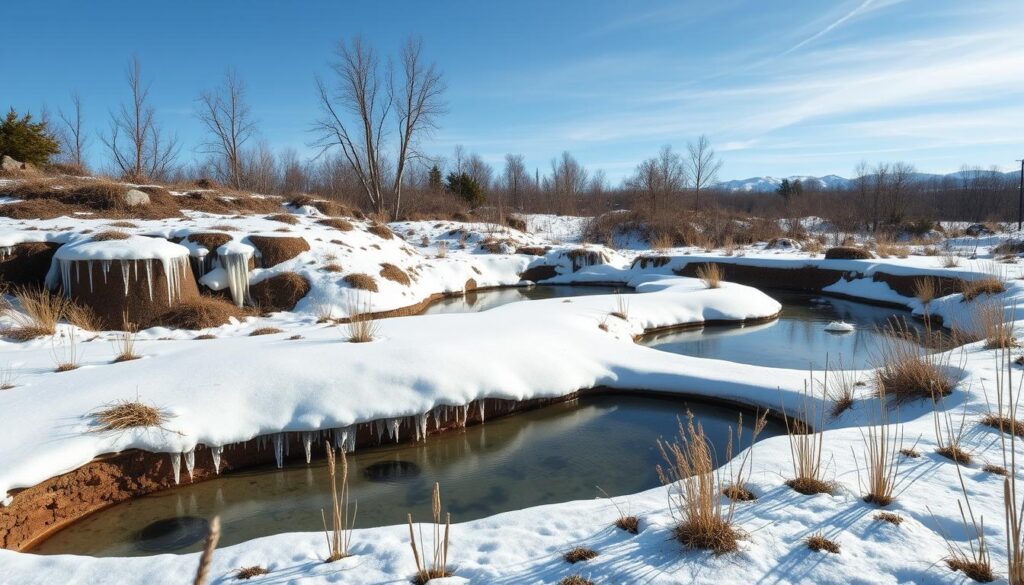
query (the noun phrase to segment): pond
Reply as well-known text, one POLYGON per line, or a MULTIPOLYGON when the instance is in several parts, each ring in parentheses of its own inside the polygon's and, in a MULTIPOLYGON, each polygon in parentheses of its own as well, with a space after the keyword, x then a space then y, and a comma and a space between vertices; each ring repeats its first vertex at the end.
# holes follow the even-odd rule
POLYGON ((768 323, 749 325, 713 325, 698 329, 673 331, 646 336, 640 342, 649 347, 673 353, 770 367, 823 370, 828 359, 833 369, 859 369, 873 367, 886 343, 902 343, 881 331, 894 319, 900 319, 911 331, 924 335, 924 326, 910 318, 907 312, 833 298, 806 294, 765 291, 783 305, 780 317, 768 323), (825 329, 831 321, 844 321, 856 327, 851 332, 830 332, 825 329))
MULTIPOLYGON (((675 439, 678 419, 690 409, 701 422, 720 462, 724 462, 728 434, 740 415, 735 407, 674 399, 621 395, 596 395, 498 419, 457 432, 439 435, 423 443, 355 451, 349 458, 351 499, 358 502, 357 528, 405 523, 407 513, 424 520, 429 518, 433 482, 440 482, 444 506, 458 523, 526 507, 603 496, 597 487, 612 496, 634 493, 660 485, 654 467, 661 461, 656 446, 657 438, 675 439)), ((330 510, 329 478, 323 460, 310 465, 296 464, 283 469, 256 468, 146 496, 100 511, 51 536, 34 551, 43 554, 69 553, 102 556, 132 556, 167 552, 178 553, 200 551, 208 519, 220 514, 222 525, 221 547, 281 532, 322 531, 321 510, 330 510)), ((754 414, 744 414, 743 447, 748 444, 754 414)), ((780 424, 770 420, 761 438, 785 433, 780 424)))

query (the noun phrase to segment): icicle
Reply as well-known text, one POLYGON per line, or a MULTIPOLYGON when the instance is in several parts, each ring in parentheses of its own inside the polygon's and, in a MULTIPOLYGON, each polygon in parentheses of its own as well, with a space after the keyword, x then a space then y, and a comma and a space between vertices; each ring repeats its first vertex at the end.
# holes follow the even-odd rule
POLYGON ((399 439, 399 431, 401 422, 401 418, 389 418, 387 422, 388 432, 389 439, 393 439, 397 443, 399 439))
POLYGON ((180 482, 180 468, 181 462, 180 457, 180 453, 170 453, 171 460, 171 464, 173 472, 174 481, 177 486, 180 482))
POLYGON ((194 448, 184 453, 185 462, 187 471, 190 477, 190 481, 194 480, 193 479, 193 472, 195 464, 195 450, 194 448))
POLYGON ((441 407, 434 407, 430 412, 432 418, 433 418, 435 430, 440 430, 441 420, 440 416, 441 414, 441 407))
POLYGON ((465 427, 468 421, 469 403, 461 406, 462 413, 462 417, 461 426, 465 427))
POLYGON ((376 430, 376 435, 379 441, 382 441, 384 436, 385 426, 383 419, 376 419, 374 422, 374 426, 376 430))
POLYGON ((92 269, 93 267, 93 263, 90 259, 88 262, 87 260, 87 265, 89 280, 90 293, 94 292, 94 288, 93 273, 92 269))
POLYGON ((124 295, 127 296, 129 292, 130 278, 130 268, 127 260, 120 260, 120 263, 122 275, 124 290, 124 295))
POLYGON ((416 417, 417 441, 426 441, 427 435, 427 413, 425 413, 416 417))
POLYGON ((346 452, 351 453, 355 451, 356 445, 357 427, 353 426, 348 430, 346 432, 346 452))
POLYGON ((153 284, 152 263, 152 259, 145 259, 144 262, 148 288, 149 298, 152 303, 153 300, 153 284))
POLYGON ((277 468, 283 468, 284 448, 284 442, 285 444, 283 433, 276 433, 273 438, 275 458, 277 468))
POLYGON ((312 442, 314 433, 310 432, 302 432, 302 438, 305 452, 305 456, 307 465, 311 462, 311 454, 312 442))
POLYGON ((249 255, 242 253, 230 253, 218 255, 221 265, 227 273, 228 277, 228 284, 232 299, 238 307, 242 307, 249 299, 249 278, 248 269, 249 255))
POLYGON ((478 400, 478 406, 479 412, 480 422, 483 423, 485 419, 485 399, 478 400))
POLYGON ((221 457, 223 452, 223 446, 210 446, 210 452, 212 457, 214 469, 216 474, 219 474, 219 470, 221 461, 221 457))

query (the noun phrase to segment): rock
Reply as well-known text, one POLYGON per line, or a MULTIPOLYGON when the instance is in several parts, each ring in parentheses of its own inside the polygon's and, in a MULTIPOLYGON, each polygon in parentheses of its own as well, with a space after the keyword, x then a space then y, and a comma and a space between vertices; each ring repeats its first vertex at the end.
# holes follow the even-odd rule
POLYGON ((773 238, 766 244, 765 249, 784 250, 799 250, 802 248, 800 244, 789 238, 781 237, 779 238, 773 238))
POLYGON ((20 162, 5 154, 0 161, 0 170, 7 172, 30 171, 34 170, 34 166, 29 163, 20 162))
POLYGON ((971 237, 976 237, 992 235, 995 233, 983 224, 972 224, 965 229, 966 234, 971 237))
POLYGON ((124 204, 131 207, 150 204, 150 195, 138 189, 130 189, 124 194, 123 199, 124 204))

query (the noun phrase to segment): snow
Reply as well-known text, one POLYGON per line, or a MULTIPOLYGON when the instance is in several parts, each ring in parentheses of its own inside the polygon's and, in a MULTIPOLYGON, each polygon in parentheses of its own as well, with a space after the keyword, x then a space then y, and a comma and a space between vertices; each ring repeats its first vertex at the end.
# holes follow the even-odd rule
POLYGON ((851 332, 855 330, 855 325, 847 323, 843 321, 832 321, 825 327, 825 331, 841 333, 851 332))
MULTIPOLYGON (((305 237, 312 250, 277 266, 249 271, 228 258, 248 259, 254 252, 244 239, 250 234, 274 235, 281 222, 189 213, 187 220, 139 221, 130 241, 90 242, 74 230, 102 229, 104 219, 68 218, 33 222, 36 231, 0 217, 0 248, 26 241, 65 242, 54 262, 182 262, 198 248, 140 236, 145 233, 177 238, 227 225, 233 241, 217 250, 218 263, 200 281, 243 300, 248 284, 290 270, 310 280, 312 291, 293 311, 213 328, 216 339, 194 343, 195 333, 156 328, 141 332, 135 349, 144 359, 112 364, 114 333, 98 331, 95 342, 81 342, 82 366, 71 372, 53 373, 53 338, 20 343, 0 341, 0 363, 17 371, 16 387, 0 392, 0 493, 31 485, 83 464, 100 454, 136 447, 167 454, 180 482, 189 482, 197 444, 207 445, 217 466, 223 445, 260 438, 283 459, 283 433, 331 432, 336 445, 354 446, 354 424, 373 420, 394 437, 394 425, 411 423, 424 436, 428 411, 462 416, 473 399, 554 397, 592 386, 704 396, 779 410, 799 404, 804 387, 820 388, 821 374, 675 355, 636 344, 632 338, 646 329, 704 321, 762 318, 779 312, 779 304, 758 290, 729 282, 714 290, 673 272, 692 262, 726 262, 780 268, 814 266, 848 272, 852 280, 840 280, 825 292, 897 304, 964 329, 974 325, 977 302, 999 307, 1010 321, 1024 296, 1020 265, 993 263, 990 249, 1017 233, 948 243, 975 256, 950 269, 936 256, 832 261, 798 250, 765 250, 762 245, 741 247, 735 254, 686 248, 657 252, 670 258, 663 266, 642 269, 632 263, 641 252, 590 246, 605 262, 573 268, 568 252, 578 246, 586 218, 529 215, 527 233, 491 225, 450 222, 397 222, 390 225, 399 238, 384 240, 366 231, 367 223, 353 220, 356 229, 345 233, 316 224, 318 213, 301 208, 290 234, 305 237), (629 296, 627 320, 607 317, 619 307, 614 295, 518 302, 478 313, 426 315, 383 320, 373 343, 346 343, 344 328, 317 322, 317 312, 349 315, 351 290, 341 277, 358 272, 377 276, 382 261, 396 264, 415 278, 409 287, 378 277, 380 292, 368 299, 376 311, 406 307, 442 293, 462 291, 471 278, 479 286, 520 285, 519 274, 533 265, 556 265, 555 282, 629 284, 641 294, 629 296), (870 278, 875 274, 976 278, 997 270, 1006 278, 1006 292, 965 302, 959 293, 931 301, 927 307, 870 278), (113 401, 138 398, 169 413, 166 429, 97 433, 90 413, 113 401), (551 248, 541 258, 512 252, 522 245, 551 248), (279 326, 283 334, 248 337, 259 326, 279 326), (501 240, 500 253, 487 253, 481 245, 501 240), (336 262, 342 273, 323 269, 336 262)), ((747 534, 737 554, 718 556, 684 549, 670 536, 674 523, 663 487, 623 497, 551 504, 453 525, 451 554, 457 577, 433 583, 550 584, 576 572, 602 583, 966 583, 966 578, 945 568, 946 535, 966 547, 956 499, 962 497, 955 465, 937 455, 931 404, 911 403, 894 414, 907 440, 924 455, 900 463, 905 489, 889 509, 906 518, 900 527, 873 520, 877 508, 860 500, 864 427, 874 419, 871 383, 855 388, 854 408, 824 424, 825 476, 839 484, 835 495, 800 496, 782 483, 792 475, 787 437, 768 438, 754 446, 749 486, 759 500, 738 505, 736 522, 747 534), (809 552, 802 540, 819 531, 841 543, 841 555, 809 552), (611 527, 619 506, 640 517, 640 533, 634 536, 611 527), (576 544, 598 549, 598 558, 575 566, 564 563, 560 555, 576 544)), ((211 571, 215 583, 231 583, 236 568, 261 564, 272 571, 262 582, 377 584, 406 582, 414 569, 405 525, 356 530, 351 558, 326 565, 323 533, 280 534, 216 550, 211 571)), ((965 420, 964 446, 977 460, 962 470, 975 514, 983 515, 997 573, 1005 575, 1001 478, 981 470, 985 463, 1001 463, 997 432, 975 423, 987 412, 997 370, 996 355, 980 342, 952 350, 949 362, 959 368, 957 390, 939 407, 965 420)), ((142 558, 45 557, 0 550, 0 583, 190 583, 198 555, 164 555, 142 558)), ((85 335, 71 325, 61 325, 58 335, 85 335)), ((870 370, 851 374, 870 383, 870 370)))

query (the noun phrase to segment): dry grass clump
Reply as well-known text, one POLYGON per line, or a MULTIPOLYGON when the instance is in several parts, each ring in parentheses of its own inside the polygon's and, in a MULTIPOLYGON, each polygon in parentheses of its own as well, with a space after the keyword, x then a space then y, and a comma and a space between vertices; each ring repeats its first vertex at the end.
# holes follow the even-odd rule
POLYGON ((115 350, 118 351, 113 363, 117 363, 134 360, 139 358, 134 349, 138 333, 138 326, 129 320, 127 310, 122 315, 122 331, 117 337, 115 341, 115 350))
POLYGON ((963 302, 970 302, 977 298, 982 294, 991 295, 1003 293, 1006 289, 1003 281, 999 276, 990 275, 979 279, 968 281, 963 281, 962 288, 963 302))
POLYGON ((327 226, 345 232, 355 229, 352 223, 342 218, 326 218, 317 221, 318 224, 327 226))
POLYGON ((363 343, 372 341, 376 336, 379 329, 379 325, 376 320, 372 312, 372 304, 369 298, 362 299, 361 298, 349 299, 349 303, 348 311, 350 315, 348 325, 348 341, 354 343, 363 343))
POLYGON ((336 263, 329 263, 322 267, 323 270, 329 272, 342 272, 343 268, 340 264, 336 263))
POLYGON ((742 486, 730 485, 723 490, 723 495, 734 501, 743 502, 755 501, 757 498, 756 494, 755 494, 748 489, 742 486))
POLYGON ((894 324, 889 329, 891 339, 881 351, 880 356, 882 364, 876 371, 876 381, 879 391, 890 397, 898 404, 918 399, 935 399, 951 394, 955 386, 955 382, 947 372, 949 357, 943 358, 941 354, 934 354, 919 346, 900 341, 912 335, 906 327, 894 324))
POLYGON ((939 290, 938 284, 934 278, 925 277, 915 279, 913 286, 914 295, 921 304, 927 308, 931 301, 937 298, 939 290))
POLYGON ((570 564, 574 564, 578 562, 590 560, 597 557, 598 553, 592 549, 585 547, 577 546, 563 554, 563 559, 570 564))
POLYGON ((76 336, 73 332, 67 339, 67 343, 65 343, 65 336, 61 336, 59 346, 56 339, 51 340, 51 351, 55 364, 55 372, 65 372, 78 369, 80 357, 78 353, 76 336))
POLYGON ((1008 472, 1005 467, 993 464, 986 464, 982 468, 984 472, 990 473, 1001 476, 1007 476, 1008 472))
POLYGON ((980 308, 977 308, 974 315, 976 334, 986 339, 985 349, 997 349, 1017 347, 1018 343, 1014 336, 1012 323, 1005 320, 1004 310, 1000 304, 992 302, 982 304, 980 308))
POLYGON ((10 365, 0 368, 0 391, 12 389, 16 386, 16 377, 13 369, 10 365))
POLYGON ((958 571, 963 572, 966 576, 975 581, 985 583, 994 581, 995 577, 990 564, 973 561, 966 557, 951 557, 944 560, 948 567, 954 572, 958 571))
POLYGON ((367 231, 383 239, 387 240, 391 240, 394 236, 392 231, 385 225, 379 223, 375 223, 370 225, 367 229, 367 231))
POLYGON ((834 483, 822 480, 823 468, 822 463, 824 434, 825 404, 827 397, 827 388, 828 372, 826 369, 821 400, 817 400, 808 389, 806 382, 795 421, 783 410, 784 420, 789 440, 794 477, 785 483, 790 487, 803 495, 812 495, 822 493, 831 494, 835 488, 834 483), (807 433, 808 424, 813 425, 816 430, 807 433))
POLYGON ((558 585, 596 585, 596 583, 592 580, 585 578, 580 575, 574 575, 563 578, 558 585))
POLYGON ((827 249, 825 253, 825 259, 872 259, 873 255, 870 251, 863 248, 848 246, 838 246, 827 249))
POLYGON ((855 370, 845 370, 841 355, 836 366, 833 370, 826 355, 826 375, 823 383, 825 397, 832 401, 830 412, 831 418, 837 418, 844 412, 852 407, 854 403, 854 390, 858 384, 857 374, 855 370))
POLYGON ((69 300, 65 305, 63 317, 71 324, 84 330, 89 331, 98 331, 103 328, 98 318, 92 309, 69 300))
POLYGON ((345 276, 343 280, 352 288, 362 290, 366 290, 372 292, 378 292, 378 287, 375 279, 371 276, 364 273, 352 273, 345 276))
POLYGON ((547 253, 548 249, 542 246, 521 246, 516 249, 515 253, 517 254, 537 256, 542 256, 547 253))
POLYGON ((638 517, 631 515, 623 515, 615 520, 614 525, 616 527, 632 534, 638 534, 639 522, 638 517))
POLYGON ((118 230, 105 230, 95 234, 91 237, 91 241, 104 241, 125 240, 131 237, 128 233, 118 230))
POLYGON ((244 567, 237 569, 234 575, 237 580, 247 580, 259 576, 268 574, 271 572, 262 566, 254 565, 255 566, 244 567))
POLYGON ((253 330, 248 336, 259 336, 281 333, 284 331, 275 327, 263 327, 253 330))
POLYGON ((840 554, 840 545, 837 543, 827 538, 820 532, 819 532, 807 538, 805 542, 808 548, 816 552, 825 551, 829 553, 836 554, 840 554))
POLYGON ((921 457, 921 453, 913 448, 903 448, 898 452, 902 455, 909 458, 917 458, 921 457))
POLYGON ((64 314, 69 303, 68 299, 62 295, 53 293, 46 289, 22 288, 14 291, 14 296, 20 305, 23 312, 17 312, 9 305, 3 306, 3 312, 10 316, 14 322, 14 326, 6 328, 0 331, 4 336, 19 341, 24 341, 40 337, 53 335, 56 331, 56 327, 59 321, 64 314))
POLYGON ((405 286, 409 286, 411 281, 407 273, 397 266, 390 263, 382 263, 379 273, 383 278, 396 282, 405 286))
POLYGON ((895 500, 899 483, 899 473, 900 459, 898 455, 903 451, 903 434, 902 427, 893 428, 888 419, 889 410, 885 398, 885 388, 881 387, 876 406, 878 413, 872 413, 872 419, 862 432, 865 475, 863 479, 860 474, 860 467, 858 461, 858 480, 864 493, 863 501, 881 506, 887 506, 895 500))
MULTIPOLYGON (((433 520, 431 527, 433 538, 432 555, 428 561, 426 551, 424 547, 422 559, 417 542, 411 514, 408 514, 408 523, 410 538, 410 542, 417 570, 412 582, 418 585, 423 585, 432 579, 452 576, 447 563, 451 517, 449 512, 444 515, 444 524, 442 525, 442 510, 439 484, 435 483, 432 496, 432 512, 433 520)), ((426 543, 423 537, 421 524, 420 529, 420 541, 426 543)))
POLYGON ((904 518, 900 515, 896 513, 887 511, 881 511, 872 516, 877 521, 883 521, 898 526, 904 521, 904 518))
POLYGON ((611 316, 623 320, 628 320, 628 310, 629 304, 627 299, 622 295, 616 295, 616 308, 608 314, 611 316))
POLYGON ((710 263, 699 266, 696 271, 697 276, 705 285, 709 289, 715 289, 720 288, 720 284, 723 277, 723 272, 721 268, 718 264, 710 263))
POLYGON ((125 430, 133 428, 152 427, 161 427, 167 420, 167 414, 158 408, 135 401, 121 400, 92 413, 98 425, 96 430, 100 432, 125 430))
POLYGON ((241 319, 245 317, 246 313, 229 301, 217 297, 201 296, 195 299, 181 301, 151 320, 149 326, 164 326, 179 329, 197 330, 224 325, 229 322, 231 318, 241 319))
POLYGON ((994 428, 1003 433, 1013 434, 1018 437, 1024 437, 1024 421, 1014 420, 1006 416, 991 412, 981 418, 981 424, 994 428))
POLYGON ((670 488, 670 505, 676 524, 673 532, 676 539, 686 547, 714 551, 717 555, 737 550, 739 540, 742 536, 733 523, 735 505, 732 501, 725 507, 720 495, 725 486, 723 479, 716 473, 712 450, 701 425, 695 424, 692 411, 685 426, 680 420, 679 427, 679 437, 676 442, 658 441, 658 446, 665 464, 657 466, 657 472, 662 483, 670 488))
POLYGON ((937 397, 934 401, 933 416, 933 421, 936 439, 936 453, 953 461, 960 465, 970 465, 972 461, 972 456, 961 447, 964 428, 964 422, 966 415, 966 409, 957 426, 948 412, 940 415, 939 410, 941 402, 937 397))
POLYGON ((265 219, 284 223, 291 225, 299 224, 299 220, 293 215, 285 213, 280 213, 271 215, 265 217, 265 219))

